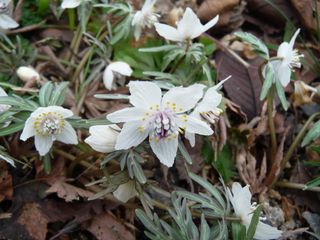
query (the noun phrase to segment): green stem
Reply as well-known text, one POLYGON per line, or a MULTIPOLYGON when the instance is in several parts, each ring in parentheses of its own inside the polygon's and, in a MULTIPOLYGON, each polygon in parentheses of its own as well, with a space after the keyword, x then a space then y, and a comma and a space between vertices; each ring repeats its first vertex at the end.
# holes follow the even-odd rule
POLYGON ((171 73, 171 74, 175 72, 177 69, 183 62, 185 58, 190 46, 190 42, 188 41, 186 44, 185 52, 183 56, 179 59, 170 71, 169 73, 171 73))
POLYGON ((50 174, 52 169, 51 164, 51 160, 49 154, 46 154, 43 158, 43 162, 44 170, 46 174, 50 174))
POLYGON ((68 13, 69 25, 70 30, 72 30, 72 32, 75 28, 75 18, 76 14, 75 13, 75 9, 68 9, 68 13))
POLYGON ((273 117, 273 106, 274 90, 274 86, 272 86, 269 91, 268 93, 267 100, 267 107, 268 119, 269 129, 271 140, 271 155, 272 163, 274 159, 276 154, 277 148, 277 143, 276 134, 273 117))
POLYGON ((307 186, 304 184, 288 182, 280 181, 275 184, 277 187, 288 188, 302 190, 307 191, 320 192, 320 187, 318 187, 304 188, 307 186))
POLYGON ((291 157, 296 149, 298 145, 302 140, 310 125, 314 120, 316 118, 319 116, 320 116, 320 112, 317 112, 310 116, 306 123, 305 123, 303 127, 299 132, 290 146, 283 159, 281 166, 281 170, 284 168, 291 157))

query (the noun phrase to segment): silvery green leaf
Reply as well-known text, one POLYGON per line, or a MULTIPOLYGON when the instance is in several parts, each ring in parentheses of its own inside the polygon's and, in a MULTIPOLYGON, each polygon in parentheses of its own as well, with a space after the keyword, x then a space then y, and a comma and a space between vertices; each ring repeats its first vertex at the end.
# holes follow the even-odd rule
POLYGON ((253 35, 249 33, 243 32, 236 32, 235 35, 236 36, 240 38, 244 41, 250 43, 255 51, 263 58, 265 59, 269 59, 269 52, 267 46, 259 39, 253 35))
POLYGON ((201 219, 200 236, 200 240, 210 240, 210 228, 205 218, 204 214, 201 214, 201 219))
POLYGON ((232 239, 235 240, 246 240, 246 230, 245 226, 238 222, 232 222, 231 227, 232 225, 232 239))
POLYGON ((14 167, 15 167, 15 163, 13 162, 17 161, 17 160, 13 158, 5 152, 0 149, 0 159, 1 159, 5 161, 14 167))
POLYGON ((287 110, 289 106, 288 107, 288 102, 287 102, 283 86, 281 85, 280 81, 276 80, 275 82, 277 94, 279 98, 283 108, 285 109, 283 110, 287 110))
POLYGON ((40 106, 45 107, 47 107, 49 104, 50 99, 53 91, 54 87, 53 83, 51 81, 47 81, 41 88, 39 94, 39 100, 40 106))
POLYGON ((303 147, 307 145, 312 141, 318 138, 319 138, 320 134, 320 120, 316 122, 308 132, 306 136, 304 138, 301 145, 303 147))
POLYGON ((182 141, 179 141, 178 146, 178 148, 181 153, 183 157, 186 161, 187 163, 191 165, 192 163, 192 159, 184 145, 182 141))
POLYGON ((160 80, 168 80, 172 82, 178 82, 178 80, 173 74, 161 72, 151 71, 146 71, 142 73, 145 75, 155 77, 155 79, 160 80))
POLYGON ((66 90, 69 83, 70 82, 62 82, 56 85, 55 86, 52 95, 49 101, 49 105, 61 106, 63 104, 65 97, 66 90))
POLYGON ((266 63, 265 73, 265 77, 262 88, 260 96, 260 99, 261 101, 265 99, 272 85, 275 81, 275 72, 272 64, 268 63, 267 65, 266 63))
POLYGON ((138 162, 134 161, 130 164, 132 164, 133 172, 135 177, 140 183, 145 184, 147 180, 145 176, 141 166, 138 162))
POLYGON ((17 96, 1 96, 0 99, 0 104, 3 104, 13 106, 18 108, 19 110, 23 111, 29 111, 33 112, 37 107, 39 107, 36 103, 30 100, 25 99, 17 96))
POLYGON ((18 122, 16 123, 10 124, 10 125, 4 128, 0 129, 0 136, 3 137, 1 136, 6 136, 11 134, 22 130, 25 124, 24 122, 18 122))
POLYGON ((75 128, 87 128, 87 129, 91 127, 91 126, 100 125, 104 125, 111 124, 111 122, 109 120, 105 119, 83 119, 75 117, 71 117, 73 118, 68 118, 67 121, 75 128))

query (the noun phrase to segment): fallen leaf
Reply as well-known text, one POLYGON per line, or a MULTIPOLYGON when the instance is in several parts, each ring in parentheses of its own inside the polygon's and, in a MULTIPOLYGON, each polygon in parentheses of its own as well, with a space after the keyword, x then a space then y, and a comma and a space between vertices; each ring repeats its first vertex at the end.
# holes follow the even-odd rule
POLYGON ((22 211, 21 215, 19 217, 17 222, 25 227, 28 232, 33 239, 39 240, 46 239, 48 219, 47 218, 43 213, 39 204, 35 203, 26 203, 23 208, 22 211))
POLYGON ((79 197, 88 198, 94 195, 91 192, 74 186, 65 182, 66 179, 62 177, 57 179, 56 179, 51 186, 46 192, 49 193, 57 193, 58 197, 65 199, 66 202, 70 202, 74 200, 78 200, 81 198, 79 197))
POLYGON ((235 59, 234 57, 227 53, 222 51, 218 51, 215 56, 215 59, 217 63, 217 69, 219 80, 223 79, 232 74, 232 77, 224 84, 224 88, 227 93, 228 97, 234 102, 240 105, 241 109, 247 116, 249 121, 256 116, 260 115, 262 104, 259 98, 262 85, 259 75, 259 66, 263 63, 262 59, 258 58, 248 61, 249 65, 248 68, 235 59))
POLYGON ((103 213, 105 214, 98 215, 92 220, 90 225, 87 229, 99 240, 135 240, 135 238, 133 234, 119 221, 108 213, 103 213))
POLYGON ((2 161, 0 161, 0 202, 4 200, 4 199, 8 199, 8 200, 12 199, 13 194, 12 177, 8 172, 6 165, 6 163, 2 161))

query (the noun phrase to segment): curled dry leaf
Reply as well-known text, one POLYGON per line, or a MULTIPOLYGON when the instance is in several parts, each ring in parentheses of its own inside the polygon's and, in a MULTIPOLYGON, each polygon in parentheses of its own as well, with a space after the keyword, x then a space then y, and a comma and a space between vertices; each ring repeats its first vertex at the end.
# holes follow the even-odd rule
POLYGON ((209 20, 213 17, 219 14, 221 14, 228 11, 232 9, 236 6, 240 4, 240 0, 223 0, 225 1, 217 0, 207 0, 203 1, 198 10, 197 13, 200 19, 208 21, 209 20))
POLYGON ((65 182, 66 180, 65 178, 61 177, 54 181, 52 185, 46 192, 49 193, 57 193, 58 197, 65 199, 66 202, 70 202, 74 200, 79 200, 80 197, 87 198, 88 198, 94 195, 92 193, 88 191, 74 186, 65 182))

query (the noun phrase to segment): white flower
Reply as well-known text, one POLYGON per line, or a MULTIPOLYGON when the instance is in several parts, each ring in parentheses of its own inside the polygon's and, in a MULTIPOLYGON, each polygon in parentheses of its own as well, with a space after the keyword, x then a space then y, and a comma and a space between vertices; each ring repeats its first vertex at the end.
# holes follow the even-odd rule
POLYGON ((200 21, 196 14, 189 8, 187 8, 184 13, 183 17, 177 24, 177 28, 175 28, 169 25, 158 23, 154 23, 157 33, 168 40, 179 42, 180 42, 193 39, 199 36, 215 25, 218 21, 219 17, 218 15, 207 23, 208 24, 203 25, 200 21))
MULTIPOLYGON (((255 206, 251 204, 251 200, 252 196, 248 185, 242 188, 239 182, 234 182, 232 186, 232 194, 229 188, 227 189, 227 193, 233 206, 236 215, 241 218, 241 223, 248 229, 250 225, 254 210, 255 210, 255 206)), ((256 231, 254 237, 254 239, 262 240, 277 239, 282 235, 282 231, 281 231, 276 228, 264 223, 259 221, 257 225, 256 231)))
POLYGON ((29 138, 33 136, 35 137, 35 146, 40 155, 42 156, 46 155, 49 151, 52 145, 55 140, 68 144, 77 144, 78 142, 76 133, 72 126, 64 119, 73 116, 72 111, 59 106, 49 106, 47 107, 40 107, 35 110, 30 116, 25 123, 23 131, 20 137, 21 140, 25 141, 29 138))
POLYGON ((69 8, 75 8, 79 6, 82 2, 87 1, 91 1, 89 0, 63 0, 61 7, 62 8, 64 9, 69 8))
POLYGON ((143 81, 131 81, 129 84, 130 95, 129 100, 134 107, 126 108, 110 114, 106 117, 111 121, 116 123, 125 122, 125 123, 118 137, 115 148, 116 150, 127 149, 139 145, 142 141, 149 136, 149 141, 152 149, 155 154, 163 164, 169 167, 173 165, 177 150, 178 144, 178 138, 179 132, 187 131, 191 133, 195 133, 203 135, 211 135, 213 132, 209 126, 204 122, 186 114, 188 111, 192 110, 203 95, 203 90, 204 86, 199 84, 195 84, 188 87, 175 87, 171 89, 162 97, 162 93, 160 88, 155 83, 143 81))
POLYGON ((33 81, 40 81, 40 76, 38 72, 33 68, 31 67, 22 66, 18 68, 16 72, 19 78, 24 81, 26 82, 33 81))
POLYGON ((115 89, 115 86, 114 79, 117 75, 118 77, 125 76, 131 76, 131 75, 133 71, 130 66, 126 63, 121 61, 116 61, 118 62, 113 62, 108 65, 105 70, 103 74, 103 80, 105 87, 109 90, 115 89))
POLYGON ((93 149, 99 152, 106 153, 107 153, 115 151, 115 146, 117 138, 121 129, 116 125, 114 124, 110 124, 112 125, 101 125, 93 126, 89 128, 89 132, 91 135, 85 139, 85 142, 90 145, 93 149))
POLYGON ((10 29, 18 27, 19 25, 15 20, 11 18, 10 13, 9 5, 11 2, 11 0, 0 0, 0 29, 10 29))
POLYGON ((152 27, 154 23, 158 21, 158 15, 153 12, 154 5, 156 2, 156 0, 146 0, 141 10, 136 12, 134 16, 132 21, 132 25, 134 28, 134 36, 136 41, 140 39, 141 33, 142 30, 147 27, 150 28, 152 27))
MULTIPOLYGON (((0 113, 1 113, 8 110, 11 106, 9 105, 4 104, 0 104, 0 113)), ((4 90, 4 89, 0 87, 0 96, 7 96, 7 94, 4 90)))
MULTIPOLYGON (((229 76, 218 84, 208 89, 204 95, 203 99, 198 103, 193 111, 190 115, 200 120, 204 118, 210 122, 210 123, 214 123, 215 121, 222 112, 222 111, 218 106, 220 105, 222 98, 222 94, 217 91, 221 89, 221 88, 224 82, 228 80, 231 76, 229 76)), ((189 140, 191 147, 195 146, 195 134, 187 131, 185 133, 185 137, 189 140)))
POLYGON ((295 33, 291 39, 289 43, 285 42, 281 43, 278 49, 277 53, 277 57, 282 59, 280 60, 272 61, 272 66, 273 66, 276 73, 278 79, 282 85, 284 87, 285 87, 289 84, 291 77, 291 72, 294 67, 300 68, 301 66, 300 58, 303 57, 303 54, 299 54, 297 49, 293 49, 295 41, 300 31, 300 29, 298 29, 295 33))
POLYGON ((121 201, 121 202, 125 203, 130 199, 134 197, 138 194, 135 187, 135 181, 133 180, 129 180, 129 181, 123 184, 119 185, 119 187, 113 193, 114 197, 121 201))

